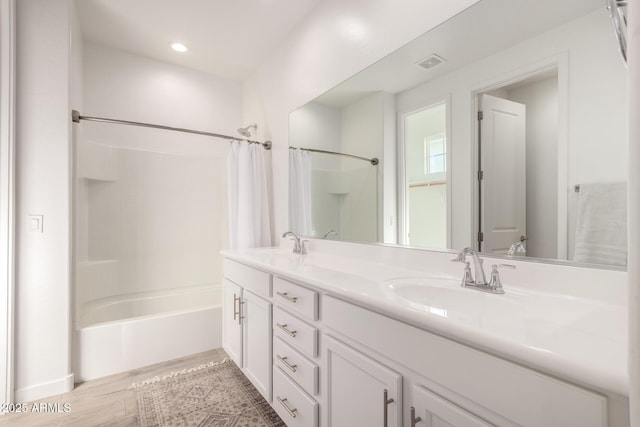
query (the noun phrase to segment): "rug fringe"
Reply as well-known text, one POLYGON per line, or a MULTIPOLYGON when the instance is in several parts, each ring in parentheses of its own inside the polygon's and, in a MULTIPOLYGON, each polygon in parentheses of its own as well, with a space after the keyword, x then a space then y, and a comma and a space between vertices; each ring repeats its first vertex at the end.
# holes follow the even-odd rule
POLYGON ((181 375, 220 365, 225 363, 230 360, 227 356, 223 360, 219 361, 213 361, 188 369, 186 368, 178 371, 174 371, 168 374, 161 376, 155 376, 153 377, 138 383, 132 383, 127 389, 134 389, 151 384, 152 384, 168 379, 181 375))

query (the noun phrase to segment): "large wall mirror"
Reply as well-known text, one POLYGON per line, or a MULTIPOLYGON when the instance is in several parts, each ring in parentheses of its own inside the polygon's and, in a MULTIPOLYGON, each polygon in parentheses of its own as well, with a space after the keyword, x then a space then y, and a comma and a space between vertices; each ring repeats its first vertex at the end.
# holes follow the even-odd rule
POLYGON ((337 240, 407 245, 435 249, 458 249, 469 246, 484 252, 507 256, 622 267, 626 265, 627 98, 627 73, 612 26, 609 12, 601 0, 483 0, 290 114, 290 228, 303 235, 337 240))

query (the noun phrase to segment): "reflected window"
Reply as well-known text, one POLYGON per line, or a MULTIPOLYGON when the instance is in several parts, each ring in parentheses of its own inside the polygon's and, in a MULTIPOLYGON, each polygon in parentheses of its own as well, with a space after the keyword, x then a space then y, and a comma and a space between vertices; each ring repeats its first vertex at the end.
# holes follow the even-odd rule
POLYGON ((447 114, 446 102, 442 102, 404 115, 404 170, 401 175, 404 182, 404 209, 403 243, 415 246, 442 248, 447 247, 447 137, 447 114))
POLYGON ((424 138, 425 166, 425 174, 429 180, 433 181, 446 178, 443 174, 446 172, 446 146, 444 133, 427 137, 424 138))

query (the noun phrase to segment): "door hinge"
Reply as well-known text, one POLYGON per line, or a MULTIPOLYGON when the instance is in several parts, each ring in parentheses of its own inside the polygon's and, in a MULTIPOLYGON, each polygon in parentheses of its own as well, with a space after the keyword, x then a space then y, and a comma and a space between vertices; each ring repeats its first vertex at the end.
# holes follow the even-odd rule
POLYGON ((481 170, 479 170, 478 173, 478 179, 479 181, 483 180, 484 176, 484 172, 481 170))
POLYGON ((483 118, 484 116, 482 111, 478 111, 478 120, 483 120, 483 118))
POLYGON ((478 242, 483 242, 484 240, 484 236, 483 232, 478 232, 478 242))

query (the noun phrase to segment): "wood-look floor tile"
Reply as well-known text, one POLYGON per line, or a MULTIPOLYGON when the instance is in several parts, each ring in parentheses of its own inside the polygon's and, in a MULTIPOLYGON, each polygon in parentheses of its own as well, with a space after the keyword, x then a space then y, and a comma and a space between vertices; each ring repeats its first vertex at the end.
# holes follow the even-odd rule
POLYGON ((226 355, 221 348, 161 363, 152 365, 126 372, 77 384, 72 392, 52 396, 33 403, 58 403, 60 408, 65 403, 71 403, 71 411, 67 413, 43 413, 9 414, 0 417, 0 426, 41 427, 73 426, 82 427, 102 426, 117 427, 139 426, 139 413, 135 390, 130 388, 132 384, 141 382, 157 376, 163 376, 175 371, 192 368, 213 361, 221 361, 226 355))

